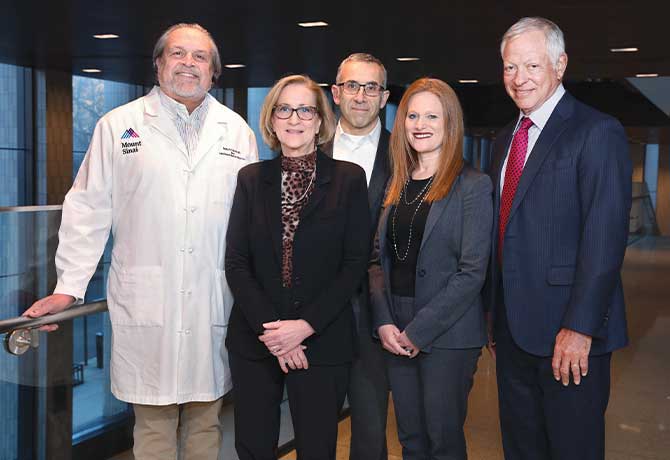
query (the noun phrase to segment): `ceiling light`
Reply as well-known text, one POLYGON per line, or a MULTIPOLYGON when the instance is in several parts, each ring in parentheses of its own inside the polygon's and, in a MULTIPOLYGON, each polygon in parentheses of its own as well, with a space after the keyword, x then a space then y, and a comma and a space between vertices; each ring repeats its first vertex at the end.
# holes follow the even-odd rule
POLYGON ((641 73, 634 75, 638 78, 652 78, 657 77, 660 75, 657 73, 641 73))
POLYGON ((102 72, 101 69, 93 68, 86 68, 82 69, 82 72, 87 73, 100 73, 102 72))
POLYGON ((243 64, 242 64, 226 64, 223 66, 229 69, 234 69, 243 68, 247 66, 243 64))
POLYGON ((409 62, 418 61, 421 59, 418 57, 397 57, 396 60, 400 62, 409 62))
POLYGON ((616 53, 635 52, 639 51, 640 50, 636 47, 624 47, 620 48, 611 48, 610 51, 616 53))
POLYGON ((119 35, 113 34, 96 34, 92 36, 97 39, 115 39, 119 38, 119 35))
POLYGON ((475 84, 479 82, 478 80, 474 79, 461 79, 457 82, 464 84, 475 84))
POLYGON ((311 22, 301 22, 297 24, 301 27, 307 28, 314 27, 327 27, 329 24, 323 21, 313 21, 311 22))
POLYGON ((322 87, 326 87, 331 86, 327 83, 318 83, 318 86, 322 87))

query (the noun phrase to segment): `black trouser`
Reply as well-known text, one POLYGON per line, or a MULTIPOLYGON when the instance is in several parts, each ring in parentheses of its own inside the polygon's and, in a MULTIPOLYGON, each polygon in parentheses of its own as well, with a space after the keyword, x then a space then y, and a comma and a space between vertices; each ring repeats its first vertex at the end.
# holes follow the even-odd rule
POLYGON ((495 336, 497 357, 496 361, 501 429, 505 460, 604 460, 605 421, 604 417, 609 398, 611 353, 589 357, 588 376, 582 377, 580 385, 576 385, 571 381, 567 388, 553 378, 552 357, 541 357, 530 354, 518 347, 511 336, 503 307, 496 314, 495 336))
MULTIPOLYGON (((420 353, 413 359, 386 353, 389 379, 393 398, 399 439, 402 446, 403 460, 463 460, 467 458, 466 445, 463 427, 467 413, 468 396, 473 384, 473 378, 482 348, 458 349, 442 349, 433 347, 430 353, 420 353)), ((413 298, 393 296, 394 318, 402 331, 413 315, 413 298)))
POLYGON ((349 365, 327 366, 310 365, 308 370, 291 371, 287 374, 283 374, 275 357, 257 361, 249 360, 231 351, 229 357, 233 386, 235 431, 235 447, 240 460, 276 460, 280 423, 280 406, 285 381, 295 436, 295 443, 298 460, 335 460, 338 417, 344 401, 349 377, 349 365))
POLYGON ((384 356, 385 352, 379 341, 373 339, 371 335, 369 312, 367 306, 358 304, 354 307, 358 314, 356 323, 358 327, 356 339, 358 353, 352 365, 349 386, 347 396, 350 408, 351 434, 350 454, 349 460, 387 460, 386 431, 389 387, 384 356))

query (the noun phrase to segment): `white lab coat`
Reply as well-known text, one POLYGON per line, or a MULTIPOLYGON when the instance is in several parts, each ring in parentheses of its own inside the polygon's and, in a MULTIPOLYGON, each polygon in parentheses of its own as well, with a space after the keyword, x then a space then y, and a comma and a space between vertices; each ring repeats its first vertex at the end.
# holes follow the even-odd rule
POLYGON ((54 292, 68 294, 81 299, 100 259, 111 227, 113 244, 107 299, 112 326, 111 390, 116 397, 126 402, 155 405, 216 400, 232 387, 224 340, 233 300, 224 273, 225 238, 238 169, 259 159, 254 134, 242 118, 210 96, 207 116, 200 134, 197 153, 189 159, 186 148, 160 100, 158 90, 154 88, 150 94, 109 112, 97 124, 88 151, 71 189, 65 197, 56 260, 58 283, 54 292))

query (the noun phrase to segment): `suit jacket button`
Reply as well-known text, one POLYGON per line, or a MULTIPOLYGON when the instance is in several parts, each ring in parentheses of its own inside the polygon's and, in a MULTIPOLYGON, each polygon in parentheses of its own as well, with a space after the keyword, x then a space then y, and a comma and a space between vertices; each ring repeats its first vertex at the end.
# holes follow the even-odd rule
POLYGON ((301 307, 301 302, 299 301, 294 301, 294 306, 297 310, 298 309, 301 307))
POLYGON ((424 277, 426 274, 426 273, 425 269, 420 269, 418 273, 418 274, 420 277, 424 277))

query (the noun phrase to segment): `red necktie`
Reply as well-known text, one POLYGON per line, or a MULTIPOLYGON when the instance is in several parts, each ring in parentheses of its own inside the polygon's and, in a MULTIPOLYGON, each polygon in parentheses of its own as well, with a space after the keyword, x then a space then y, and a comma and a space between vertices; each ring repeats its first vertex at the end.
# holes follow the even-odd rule
POLYGON ((502 264, 503 246, 505 230, 509 217, 515 193, 521 176, 523 171, 528 145, 528 129, 534 124, 528 117, 524 117, 521 122, 519 128, 515 134, 513 139, 508 157, 504 179, 503 190, 501 196, 500 206, 498 244, 498 258, 502 264))

